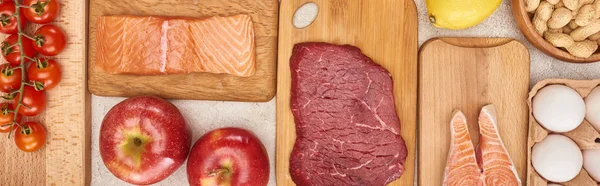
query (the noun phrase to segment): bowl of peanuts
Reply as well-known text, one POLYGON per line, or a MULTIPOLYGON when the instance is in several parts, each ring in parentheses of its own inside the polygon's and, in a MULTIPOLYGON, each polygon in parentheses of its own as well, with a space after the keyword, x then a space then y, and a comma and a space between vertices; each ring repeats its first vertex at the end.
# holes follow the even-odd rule
POLYGON ((530 43, 543 52, 557 59, 569 62, 583 63, 600 61, 600 52, 597 52, 600 44, 600 0, 512 0, 512 9, 513 15, 518 26, 525 37, 530 43))

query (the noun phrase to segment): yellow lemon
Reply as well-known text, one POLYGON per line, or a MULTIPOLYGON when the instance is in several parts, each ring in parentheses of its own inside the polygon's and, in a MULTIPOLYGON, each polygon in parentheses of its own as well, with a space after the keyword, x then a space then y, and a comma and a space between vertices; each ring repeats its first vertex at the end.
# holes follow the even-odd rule
POLYGON ((439 28, 443 28, 455 30, 468 28, 477 25, 491 15, 497 8, 501 4, 502 0, 426 0, 427 10, 428 8, 429 21, 435 26, 439 28))

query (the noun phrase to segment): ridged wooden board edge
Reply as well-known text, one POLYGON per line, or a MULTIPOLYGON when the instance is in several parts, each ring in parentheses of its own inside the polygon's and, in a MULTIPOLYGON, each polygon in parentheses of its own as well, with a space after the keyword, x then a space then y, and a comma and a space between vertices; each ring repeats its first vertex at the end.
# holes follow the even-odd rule
MULTIPOLYGON (((532 101, 538 91, 546 86, 555 84, 564 85, 572 88, 578 92, 583 98, 587 97, 593 89, 600 86, 600 79, 590 80, 555 79, 546 79, 537 83, 531 90, 527 101, 529 108, 529 130, 528 145, 527 178, 534 181, 527 182, 527 186, 547 186, 547 181, 538 174, 535 171, 531 163, 531 151, 534 144, 540 142, 551 132, 542 127, 533 116, 532 101)), ((582 150, 587 149, 600 149, 600 144, 594 142, 595 139, 600 137, 600 133, 585 119, 584 122, 577 128, 572 131, 568 132, 562 134, 574 140, 582 150)), ((570 181, 561 184, 567 186, 577 186, 596 185, 596 181, 591 178, 583 167, 580 174, 570 181)))
POLYGON ((159 1, 137 0, 90 0, 89 33, 89 65, 88 69, 89 75, 89 91, 95 95, 104 96, 115 96, 126 97, 140 95, 156 95, 164 98, 206 100, 241 101, 252 101, 256 102, 269 101, 274 97, 276 89, 276 69, 278 22, 278 0, 243 0, 239 1, 233 0, 163 0, 159 1), (224 74, 200 73, 152 76, 116 75, 107 74, 94 67, 95 62, 96 34, 96 22, 98 17, 102 15, 132 15, 184 17, 200 17, 234 15, 237 14, 247 14, 251 16, 254 24, 256 45, 256 74, 249 77, 240 77, 224 74))
MULTIPOLYGON (((88 1, 74 0, 60 0, 60 14, 53 23, 63 29, 67 36, 67 47, 60 55, 53 57, 61 66, 62 74, 62 79, 59 85, 53 89, 46 92, 47 96, 47 105, 45 111, 36 117, 24 117, 24 121, 31 121, 40 122, 45 128, 48 134, 45 147, 38 151, 30 153, 20 151, 15 145, 13 139, 7 139, 5 133, 0 134, 0 185, 15 186, 25 185, 30 186, 53 185, 89 185, 91 179, 90 132, 90 96, 86 86, 86 66, 87 6, 88 1)), ((32 33, 39 25, 30 24, 26 33, 32 33)), ((0 34, 0 41, 8 35, 0 34)))
POLYGON ((375 3, 369 0, 356 1, 338 0, 282 0, 280 8, 280 16, 277 95, 277 120, 276 168, 277 186, 295 185, 289 174, 289 158, 296 138, 293 116, 290 109, 290 95, 291 81, 289 65, 289 61, 294 44, 309 41, 339 44, 350 44, 358 47, 368 56, 388 70, 392 74, 396 107, 401 123, 401 135, 405 141, 408 152, 408 156, 405 162, 405 171, 399 179, 389 184, 393 186, 414 185, 414 174, 417 104, 417 51, 417 12, 415 4, 412 0, 387 0, 375 3), (315 2, 319 7, 319 13, 315 21, 305 29, 297 29, 292 26, 292 17, 297 7, 309 2, 315 2))
POLYGON ((479 134, 477 121, 481 108, 488 104, 494 104, 498 112, 499 131, 520 176, 521 180, 525 183, 526 167, 526 149, 528 119, 526 102, 529 85, 529 53, 526 47, 520 42, 510 38, 433 38, 421 46, 419 57, 419 124, 418 185, 441 185, 447 158, 450 139, 449 123, 455 108, 463 111, 467 117, 469 127, 472 140, 477 144, 479 134))

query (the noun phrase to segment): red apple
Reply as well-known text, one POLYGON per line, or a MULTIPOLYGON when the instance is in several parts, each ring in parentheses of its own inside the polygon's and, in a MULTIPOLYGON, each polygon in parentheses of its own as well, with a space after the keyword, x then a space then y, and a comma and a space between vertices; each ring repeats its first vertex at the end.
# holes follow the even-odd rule
POLYGON ((238 128, 222 128, 211 131, 200 138, 193 146, 187 164, 187 173, 189 184, 193 186, 213 186, 217 185, 222 186, 264 186, 268 184, 270 170, 268 157, 264 146, 256 136, 252 132, 238 128))
POLYGON ((134 97, 123 101, 113 107, 107 114, 102 122, 100 134, 100 153, 103 161, 110 172, 120 179, 132 184, 143 185, 152 184, 163 180, 179 168, 184 162, 188 154, 191 143, 191 134, 182 115, 174 105, 167 101, 157 97, 134 97))

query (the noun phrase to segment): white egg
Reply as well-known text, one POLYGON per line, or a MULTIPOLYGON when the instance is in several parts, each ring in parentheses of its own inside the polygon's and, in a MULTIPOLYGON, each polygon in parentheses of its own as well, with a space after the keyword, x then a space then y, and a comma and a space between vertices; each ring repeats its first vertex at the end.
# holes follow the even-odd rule
POLYGON ((583 166, 591 177, 596 181, 600 180, 600 149, 594 149, 590 150, 584 150, 583 153, 583 166))
POLYGON ((576 177, 582 169, 583 160, 582 153, 578 146, 570 138, 557 134, 553 134, 547 136, 544 140, 534 145, 532 149, 532 164, 536 172, 545 179, 552 182, 566 182, 576 177))
POLYGON ((540 125, 549 130, 556 132, 568 132, 578 127, 584 120, 586 107, 583 98, 573 89, 563 85, 549 85, 538 91, 532 101, 533 111, 533 115, 540 125))
POLYGON ((600 131, 600 87, 596 87, 585 99, 586 109, 586 114, 585 118, 596 130, 600 131))

